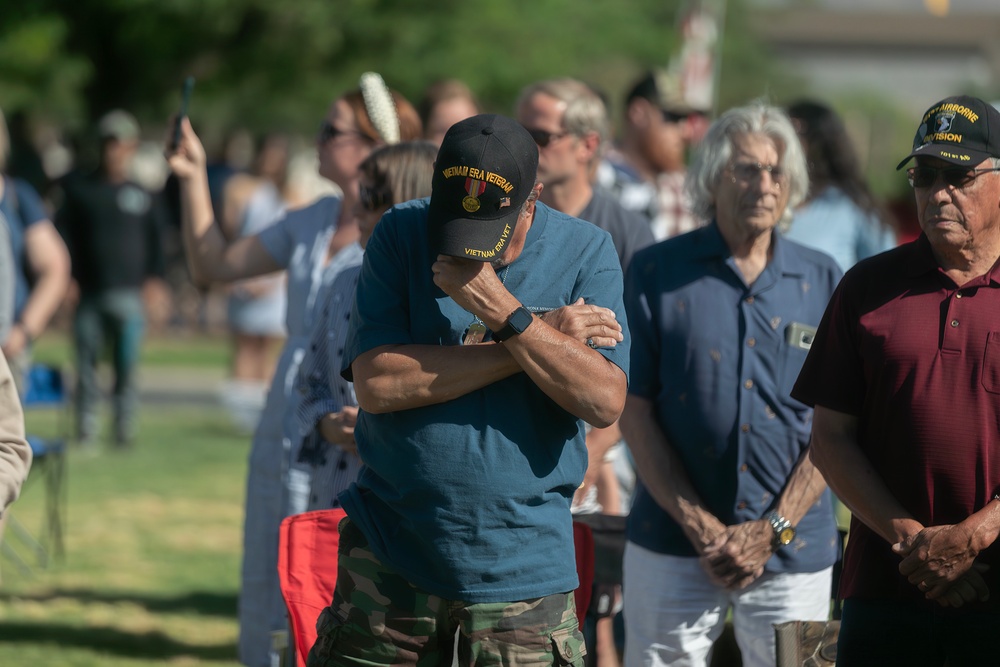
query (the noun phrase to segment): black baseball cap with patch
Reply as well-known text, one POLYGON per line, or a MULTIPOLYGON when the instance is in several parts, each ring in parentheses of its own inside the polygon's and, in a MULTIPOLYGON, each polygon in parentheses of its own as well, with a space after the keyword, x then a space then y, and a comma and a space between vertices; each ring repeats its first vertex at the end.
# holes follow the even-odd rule
POLYGON ((446 133, 436 158, 428 216, 431 241, 442 254, 486 262, 497 260, 509 242, 517 222, 521 207, 531 193, 537 172, 538 149, 530 134, 513 119, 497 114, 481 114, 456 123, 446 133))
POLYGON ((914 139, 912 152, 898 164, 897 169, 902 169, 912 157, 933 157, 958 165, 973 167, 991 157, 1000 157, 1000 112, 990 104, 978 98, 970 96, 952 96, 938 102, 926 111, 914 139))

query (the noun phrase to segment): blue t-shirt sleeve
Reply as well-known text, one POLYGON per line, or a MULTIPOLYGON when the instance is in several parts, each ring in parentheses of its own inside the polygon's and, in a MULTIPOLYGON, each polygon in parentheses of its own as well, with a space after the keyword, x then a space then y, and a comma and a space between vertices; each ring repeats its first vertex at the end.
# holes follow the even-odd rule
POLYGON ((623 340, 613 347, 598 348, 599 352, 607 359, 619 367, 628 378, 630 374, 630 350, 631 340, 629 323, 623 298, 623 278, 617 252, 609 234, 601 230, 603 240, 598 249, 597 255, 587 276, 581 285, 581 293, 577 296, 582 296, 586 303, 604 307, 611 309, 622 328, 623 340))
POLYGON ((625 278, 624 298, 631 337, 631 358, 637 362, 631 366, 629 393, 649 399, 654 399, 659 392, 659 344, 656 324, 650 296, 645 287, 647 277, 656 275, 656 260, 651 248, 637 254, 631 264, 625 278))
POLYGON ((18 179, 13 180, 17 198, 17 208, 21 218, 23 226, 25 229, 41 221, 48 219, 48 214, 39 196, 33 187, 25 181, 18 179))
POLYGON ((346 380, 353 381, 351 365, 358 356, 377 347, 395 344, 408 344, 412 342, 405 264, 398 251, 404 247, 397 235, 396 222, 400 214, 390 209, 375 228, 366 248, 347 337, 341 373, 346 380))

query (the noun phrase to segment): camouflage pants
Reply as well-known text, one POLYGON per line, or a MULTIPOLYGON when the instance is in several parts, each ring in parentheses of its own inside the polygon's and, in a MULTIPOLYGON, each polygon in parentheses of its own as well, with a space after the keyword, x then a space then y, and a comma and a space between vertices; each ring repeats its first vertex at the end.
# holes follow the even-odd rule
POLYGON ((344 519, 341 528, 337 584, 332 604, 322 612, 317 622, 317 639, 308 657, 307 667, 373 666, 449 666, 455 657, 461 667, 493 665, 534 666, 570 665, 582 667, 585 651, 583 638, 578 629, 573 594, 569 593, 516 602, 471 604, 444 599, 422 591, 391 571, 376 559, 361 532, 348 519, 344 519))

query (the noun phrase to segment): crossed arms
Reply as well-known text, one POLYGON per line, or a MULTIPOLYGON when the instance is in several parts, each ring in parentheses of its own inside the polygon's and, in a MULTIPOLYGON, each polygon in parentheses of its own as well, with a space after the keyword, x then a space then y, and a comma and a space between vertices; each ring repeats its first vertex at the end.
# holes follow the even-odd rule
MULTIPOLYGON (((464 346, 394 345, 380 346, 358 356, 352 364, 357 400, 363 410, 376 414, 441 403, 469 393, 522 371, 548 396, 570 413, 598 427, 611 425, 622 412, 627 384, 624 372, 584 342, 590 337, 599 346, 612 346, 622 339, 621 327, 609 309, 578 302, 536 317, 526 331, 503 342, 464 346)), ((493 331, 499 330, 520 303, 506 290, 490 264, 439 256, 433 267, 435 283, 465 309, 477 315, 493 331)))

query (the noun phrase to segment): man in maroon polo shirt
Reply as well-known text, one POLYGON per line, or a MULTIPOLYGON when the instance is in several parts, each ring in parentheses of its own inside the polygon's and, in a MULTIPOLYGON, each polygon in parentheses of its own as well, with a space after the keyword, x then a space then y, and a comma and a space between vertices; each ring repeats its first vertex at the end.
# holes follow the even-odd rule
POLYGON ((792 395, 815 409, 812 436, 812 457, 833 490, 854 513, 839 594, 845 599, 837 665, 979 665, 1000 663, 995 637, 1000 630, 1000 548, 996 543, 1000 524, 1000 298, 1000 112, 980 99, 959 95, 935 104, 924 114, 911 151, 898 168, 915 159, 907 174, 915 194, 922 235, 915 241, 864 261, 846 274, 829 305, 792 395))

